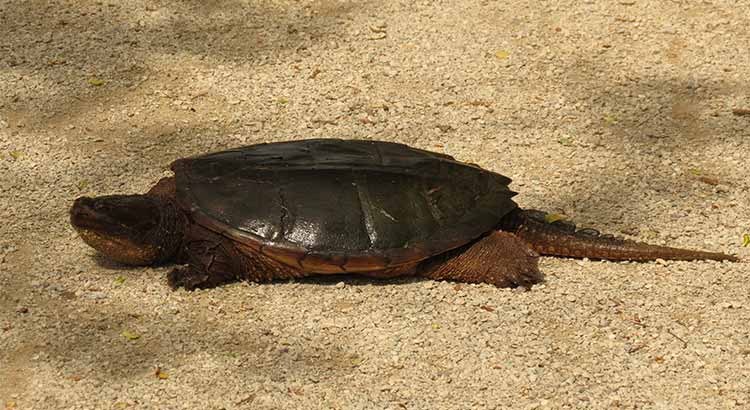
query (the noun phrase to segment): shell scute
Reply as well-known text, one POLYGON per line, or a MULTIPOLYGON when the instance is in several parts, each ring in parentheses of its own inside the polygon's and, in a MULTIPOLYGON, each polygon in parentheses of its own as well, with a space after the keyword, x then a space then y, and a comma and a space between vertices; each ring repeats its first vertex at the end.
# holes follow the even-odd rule
POLYGON ((261 250, 266 255, 311 272, 353 272, 388 268, 418 261, 465 244, 495 228, 503 216, 515 208, 507 177, 455 160, 451 157, 394 143, 373 141, 321 139, 256 145, 179 160, 173 164, 177 183, 177 200, 191 215, 194 221, 235 240, 261 250))

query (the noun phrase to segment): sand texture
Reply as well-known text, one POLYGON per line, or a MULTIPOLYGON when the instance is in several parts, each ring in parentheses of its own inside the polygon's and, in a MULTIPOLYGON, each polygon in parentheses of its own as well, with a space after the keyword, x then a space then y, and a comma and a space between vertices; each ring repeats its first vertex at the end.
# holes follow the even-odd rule
POLYGON ((543 257, 544 283, 525 291, 406 278, 380 281, 350 276, 265 284, 241 283, 195 292, 171 291, 165 283, 169 267, 129 268, 105 261, 79 240, 68 223, 68 207, 77 196, 143 192, 168 173, 169 162, 180 157, 253 143, 323 137, 397 141, 444 153, 509 176, 519 205, 566 215, 583 226, 653 243, 726 252, 750 260, 750 247, 743 247, 743 234, 750 234, 750 114, 750 3, 746 1, 534 1, 530 0, 382 1, 284 0, 64 1, 0 0, 0 409, 750 409, 750 263, 686 262, 618 263, 543 257))

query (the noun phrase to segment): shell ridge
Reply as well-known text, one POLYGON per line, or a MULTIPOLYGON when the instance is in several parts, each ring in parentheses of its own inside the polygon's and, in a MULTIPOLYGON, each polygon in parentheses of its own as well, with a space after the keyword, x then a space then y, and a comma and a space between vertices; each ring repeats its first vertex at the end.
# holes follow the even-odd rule
POLYGON ((282 185, 278 185, 278 192, 280 204, 280 218, 279 225, 280 223, 279 232, 281 237, 286 239, 286 235, 289 227, 293 226, 293 220, 291 224, 286 220, 291 216, 293 219, 293 216, 289 210, 284 193, 284 189, 282 185))
POLYGON ((382 153, 378 144, 373 144, 377 158, 378 164, 382 167, 384 164, 383 157, 382 153))
POLYGON ((355 173, 354 178, 354 183, 357 190, 358 201, 363 218, 363 222, 367 233, 369 245, 368 244, 368 249, 372 249, 377 239, 377 233, 375 229, 374 222, 371 212, 372 205, 369 194, 366 189, 366 177, 364 176, 357 177, 355 173))
POLYGON ((439 201, 439 197, 437 198, 433 197, 433 194, 439 192, 441 188, 440 185, 434 188, 428 187, 426 183, 422 190, 423 195, 429 211, 431 215, 437 224, 441 227, 444 225, 442 212, 440 210, 437 203, 439 201))

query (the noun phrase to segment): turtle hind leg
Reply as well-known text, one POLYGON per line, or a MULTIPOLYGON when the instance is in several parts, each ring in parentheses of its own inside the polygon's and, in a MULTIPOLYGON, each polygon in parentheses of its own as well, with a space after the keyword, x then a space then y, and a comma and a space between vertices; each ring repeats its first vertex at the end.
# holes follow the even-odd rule
POLYGON ((423 262, 417 269, 417 274, 431 279, 442 280, 450 280, 471 283, 488 283, 500 287, 529 286, 542 280, 542 275, 538 268, 538 261, 539 255, 528 247, 526 243, 511 233, 499 231, 494 231, 489 234, 471 243, 423 262))

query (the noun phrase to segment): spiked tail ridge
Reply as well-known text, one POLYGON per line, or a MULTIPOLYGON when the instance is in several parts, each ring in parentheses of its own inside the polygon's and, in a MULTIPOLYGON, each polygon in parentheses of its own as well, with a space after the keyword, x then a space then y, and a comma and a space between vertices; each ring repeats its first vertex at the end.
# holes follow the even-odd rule
POLYGON ((509 230, 525 241, 537 252, 543 255, 582 258, 617 260, 646 261, 659 259, 670 260, 699 260, 740 261, 736 256, 721 253, 692 250, 655 245, 619 238, 609 235, 604 235, 592 229, 577 229, 572 223, 559 221, 552 223, 545 222, 544 213, 532 210, 523 210, 512 215, 503 223, 503 228, 509 230))

